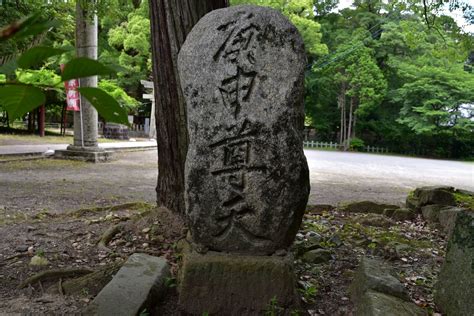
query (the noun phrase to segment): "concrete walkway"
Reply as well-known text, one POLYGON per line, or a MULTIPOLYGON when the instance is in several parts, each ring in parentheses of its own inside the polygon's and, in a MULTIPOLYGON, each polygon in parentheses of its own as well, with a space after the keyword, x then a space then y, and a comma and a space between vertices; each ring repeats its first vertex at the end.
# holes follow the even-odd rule
MULTIPOLYGON (((9 157, 7 156, 30 155, 40 155, 44 153, 49 150, 65 150, 69 144, 41 144, 37 145, 12 145, 0 146, 0 156, 9 157)), ((139 150, 142 149, 155 149, 157 145, 156 141, 138 141, 136 142, 121 142, 99 143, 99 147, 107 150, 114 151, 139 150)))

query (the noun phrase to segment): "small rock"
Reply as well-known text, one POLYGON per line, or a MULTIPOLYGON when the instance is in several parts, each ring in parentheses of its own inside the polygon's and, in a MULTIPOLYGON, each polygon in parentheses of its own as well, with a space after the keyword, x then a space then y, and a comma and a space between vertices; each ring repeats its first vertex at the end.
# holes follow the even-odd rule
POLYGON ((45 258, 41 256, 36 255, 32 257, 30 263, 31 266, 45 266, 49 264, 49 261, 45 258))
POLYGON ((27 226, 27 232, 33 231, 37 229, 38 228, 36 228, 32 226, 27 226))
POLYGON ((144 243, 141 245, 145 248, 148 248, 149 247, 149 243, 144 243))
POLYGON ((343 245, 343 241, 341 239, 339 235, 336 234, 332 236, 329 240, 329 242, 333 244, 337 247, 339 247, 343 245))
POLYGON ((302 240, 304 237, 305 236, 301 233, 297 233, 296 237, 297 239, 302 240))
POLYGON ((440 211, 443 207, 442 205, 438 205, 434 204, 436 205, 430 205, 424 206, 421 208, 423 216, 423 217, 426 221, 434 223, 439 221, 439 215, 440 211))
POLYGON ((77 242, 76 242, 72 243, 73 248, 74 247, 76 247, 80 244, 77 242))
POLYGON ((29 246, 31 247, 28 247, 27 252, 28 250, 28 253, 32 255, 32 253, 33 255, 35 251, 33 246, 29 246))
POLYGON ((146 233, 150 232, 151 228, 147 227, 147 228, 142 229, 142 232, 146 234, 146 233))
POLYGON ((357 202, 352 202, 340 203, 337 208, 342 211, 358 213, 369 213, 382 214, 385 209, 397 209, 399 206, 394 205, 379 203, 371 201, 361 201, 357 202))
POLYGON ((21 246, 17 246, 15 250, 18 252, 24 252, 28 251, 29 247, 25 245, 19 245, 21 246))
POLYGON ((279 256, 285 256, 287 253, 288 252, 284 249, 278 249, 274 254, 274 255, 279 256))
POLYGON ((325 249, 316 249, 308 251, 303 255, 303 257, 302 258, 304 262, 316 264, 328 262, 331 258, 331 252, 325 249))

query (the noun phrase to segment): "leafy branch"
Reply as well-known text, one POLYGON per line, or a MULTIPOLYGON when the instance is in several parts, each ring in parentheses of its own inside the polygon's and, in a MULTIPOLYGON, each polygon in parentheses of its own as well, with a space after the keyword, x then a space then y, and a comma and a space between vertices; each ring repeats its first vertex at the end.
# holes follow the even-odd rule
MULTIPOLYGON (((45 90, 52 89, 50 85, 25 84, 9 78, 18 68, 28 69, 45 63, 48 58, 64 54, 68 50, 40 46, 36 46, 25 51, 17 58, 0 67, 0 73, 7 75, 7 80, 0 85, 0 103, 8 113, 9 120, 13 121, 45 103, 46 99, 45 90)), ((88 100, 96 109, 101 116, 108 121, 128 125, 127 111, 109 94, 99 88, 84 88, 78 89, 82 96, 88 100)), ((106 66, 95 60, 83 57, 71 59, 65 66, 61 78, 62 83, 69 80, 93 76, 114 74, 115 70, 106 66)), ((36 15, 13 23, 0 30, 0 42, 35 35, 43 32, 56 25, 53 21, 41 21, 36 15)))

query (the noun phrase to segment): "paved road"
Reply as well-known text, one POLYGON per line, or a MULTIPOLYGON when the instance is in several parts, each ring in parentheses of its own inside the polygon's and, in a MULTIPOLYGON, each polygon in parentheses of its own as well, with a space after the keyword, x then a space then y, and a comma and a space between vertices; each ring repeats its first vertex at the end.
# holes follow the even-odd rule
POLYGON ((306 150, 305 152, 310 170, 312 188, 310 198, 310 203, 321 203, 336 204, 341 201, 356 200, 370 200, 400 204, 404 202, 408 192, 418 186, 435 185, 449 185, 474 191, 474 164, 465 162, 415 158, 357 153, 348 153, 328 151, 306 150))
MULTIPOLYGON (((95 164, 55 160, 44 160, 9 162, 0 164, 0 213, 13 214, 35 213, 42 209, 58 212, 96 205, 106 205, 144 200, 152 203, 156 201, 157 155, 155 150, 121 153, 118 160, 103 164, 95 164)), ((312 188, 310 198, 311 204, 336 204, 341 201, 356 200, 372 200, 399 204, 403 203, 409 190, 422 185, 447 185, 474 190, 473 170, 474 164, 461 162, 411 158, 365 154, 309 150, 306 153, 310 170, 312 188)))

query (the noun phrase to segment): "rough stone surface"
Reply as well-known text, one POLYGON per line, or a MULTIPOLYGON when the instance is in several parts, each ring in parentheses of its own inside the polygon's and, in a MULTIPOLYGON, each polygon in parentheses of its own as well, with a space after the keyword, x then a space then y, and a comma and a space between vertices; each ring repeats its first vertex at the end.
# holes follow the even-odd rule
POLYGON ((426 221, 430 222, 435 223, 439 221, 439 216, 440 210, 445 206, 436 204, 434 205, 427 205, 422 207, 421 209, 423 217, 426 221))
POLYGON ((405 208, 401 208, 397 209, 385 209, 383 213, 385 215, 395 220, 400 221, 408 220, 412 220, 416 218, 416 213, 412 210, 405 208))
POLYGON ((395 222, 389 218, 383 215, 378 214, 374 214, 368 213, 370 214, 366 214, 355 217, 355 221, 363 225, 369 226, 382 227, 387 228, 392 226, 396 223, 395 222))
POLYGON ((164 287, 163 283, 164 279, 170 275, 168 264, 164 258, 150 256, 146 254, 135 253, 129 257, 127 261, 114 277, 111 282, 106 285, 87 308, 84 313, 86 315, 136 315, 144 308, 153 301, 157 301, 164 291, 164 287))
POLYGON ((355 304, 356 310, 354 314, 356 316, 423 316, 428 314, 414 303, 405 301, 397 297, 392 296, 377 292, 369 291, 364 294, 360 300, 355 304))
POLYGON ((210 315, 262 315, 272 299, 276 297, 278 306, 287 309, 293 308, 296 302, 295 281, 292 267, 293 259, 291 255, 281 256, 252 256, 211 252, 204 255, 193 252, 184 253, 179 286, 179 304, 181 311, 194 315, 202 315, 206 312, 210 315))
POLYGON ((56 150, 54 157, 60 159, 66 159, 84 161, 96 163, 103 162, 107 162, 112 161, 114 157, 114 153, 110 151, 106 151, 98 147, 85 147, 83 148, 75 146, 68 146, 67 150, 56 150))
POLYGON ((438 282, 435 287, 435 302, 440 309, 448 315, 464 316, 473 315, 474 289, 474 212, 466 211, 457 213, 455 226, 451 238, 448 243, 446 258, 438 277, 438 282))
POLYGON ((328 262, 331 258, 331 252, 325 249, 314 249, 306 252, 302 257, 303 261, 310 263, 316 264, 328 262))
POLYGON ((382 214, 385 209, 398 209, 399 207, 395 205, 386 204, 369 201, 359 201, 355 202, 341 203, 338 208, 343 211, 358 213, 369 213, 382 214))
POLYGON ((303 42, 296 28, 281 13, 268 8, 252 6, 235 6, 210 12, 197 23, 189 34, 179 54, 178 62, 181 84, 187 104, 188 128, 190 141, 185 168, 185 192, 186 214, 194 243, 212 250, 248 254, 266 255, 288 247, 295 237, 303 215, 309 194, 309 174, 306 159, 303 153, 302 134, 304 120, 303 97, 303 83, 306 60, 303 42))
POLYGON ((406 203, 406 207, 411 210, 418 212, 421 212, 421 209, 423 206, 436 204, 446 206, 452 206, 457 205, 453 193, 455 188, 448 186, 427 186, 425 187, 416 188, 407 198, 406 203))
POLYGON ((369 290, 378 292, 397 297, 408 302, 410 299, 407 290, 403 285, 394 275, 394 273, 391 268, 379 260, 363 257, 355 274, 354 279, 351 285, 351 293, 354 301, 356 302, 361 300, 363 295, 369 290))
POLYGON ((439 222, 441 226, 442 226, 444 231, 447 235, 449 240, 451 236, 454 229, 457 216, 459 212, 463 211, 463 209, 458 207, 445 207, 439 211, 439 222))

